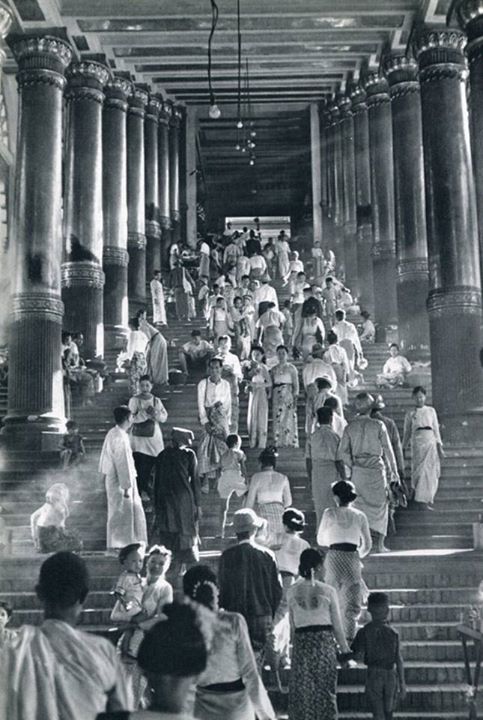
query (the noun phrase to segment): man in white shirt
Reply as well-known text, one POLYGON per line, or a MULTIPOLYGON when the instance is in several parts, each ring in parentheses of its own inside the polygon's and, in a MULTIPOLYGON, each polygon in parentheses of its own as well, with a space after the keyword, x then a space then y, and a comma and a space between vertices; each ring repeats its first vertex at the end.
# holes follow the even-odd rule
POLYGON ((228 335, 223 335, 218 338, 217 356, 220 357, 223 363, 222 373, 222 377, 227 380, 230 385, 231 391, 231 420, 229 430, 231 434, 238 434, 239 404, 238 396, 239 390, 239 385, 243 376, 240 361, 237 355, 231 353, 231 341, 228 335))
POLYGON ((270 279, 268 275, 266 273, 260 278, 261 284, 254 293, 253 300, 257 314, 260 315, 259 309, 261 304, 269 302, 274 303, 276 310, 279 310, 278 296, 277 295, 276 289, 269 284, 270 279))
POLYGON ((314 383, 317 378, 325 378, 330 381, 332 389, 335 393, 337 386, 337 379, 336 374, 331 364, 327 362, 323 359, 324 349, 318 342, 312 346, 312 353, 308 361, 303 368, 302 377, 304 387, 307 393, 309 387, 314 383))
POLYGON ((337 335, 339 343, 343 340, 351 340, 358 355, 362 356, 362 348, 359 336, 355 325, 345 319, 346 315, 344 310, 340 309, 336 311, 335 316, 336 321, 332 329, 337 335))
POLYGON ((153 324, 167 325, 164 292, 161 280, 161 273, 158 269, 153 272, 153 278, 150 282, 150 289, 152 301, 153 313, 153 324))
POLYGON ((186 375, 198 371, 206 372, 208 363, 214 352, 213 346, 208 341, 201 338, 201 332, 195 328, 191 334, 191 340, 183 344, 179 352, 179 361, 182 372, 186 375))
POLYGON ((251 276, 255 278, 259 278, 267 272, 267 265, 265 259, 262 255, 256 254, 252 254, 249 258, 250 265, 251 269, 251 276))
POLYGON ((222 424, 227 435, 231 417, 231 393, 230 384, 221 377, 222 372, 223 362, 221 358, 215 356, 210 360, 209 367, 209 374, 207 378, 203 379, 198 383, 197 392, 198 409, 200 422, 205 429, 210 422, 208 416, 209 410, 219 403, 224 417, 222 424))
POLYGON ((197 453, 198 459, 198 470, 202 480, 201 491, 205 494, 209 494, 209 479, 216 476, 221 466, 221 454, 228 449, 224 441, 229 433, 229 429, 232 413, 232 394, 230 383, 221 377, 223 364, 223 360, 216 356, 210 359, 209 368, 209 376, 199 382, 197 389, 197 397, 200 422, 204 429, 204 433, 198 447, 197 453), (213 444, 218 449, 218 458, 213 452, 213 444))

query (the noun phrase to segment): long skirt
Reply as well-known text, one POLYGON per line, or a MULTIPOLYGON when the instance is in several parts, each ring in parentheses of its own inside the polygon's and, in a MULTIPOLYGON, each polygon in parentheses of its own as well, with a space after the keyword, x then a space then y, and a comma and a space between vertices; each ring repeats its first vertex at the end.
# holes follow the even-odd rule
POLYGON ((325 582, 333 587, 337 593, 341 614, 345 635, 350 643, 356 635, 356 626, 367 589, 361 575, 362 564, 357 551, 351 552, 329 549, 324 562, 325 576, 325 582))
POLYGON ((252 448, 265 448, 267 443, 268 413, 268 399, 265 385, 261 385, 253 387, 249 394, 247 420, 247 424, 250 446, 252 448))
POLYGON ((183 320, 187 320, 189 316, 189 308, 188 295, 182 287, 177 287, 179 288, 175 288, 175 296, 176 310, 177 318, 183 320))
POLYGON ((330 507, 335 507, 335 502, 331 487, 332 483, 337 482, 340 478, 334 461, 313 458, 312 463, 312 495, 317 522, 317 528, 319 527, 324 510, 330 507))
POLYGON ((289 609, 287 599, 287 590, 294 584, 296 577, 288 573, 282 573, 282 577, 283 595, 275 614, 273 622, 271 641, 268 645, 268 660, 272 670, 278 669, 281 662, 289 663, 290 655, 291 629, 289 615, 289 609))
POLYGON ((129 497, 125 498, 117 477, 106 476, 106 489, 108 509, 107 528, 107 548, 120 548, 133 543, 147 544, 147 529, 144 511, 137 487, 134 483, 131 488, 129 497))
POLYGON ((49 553, 63 551, 77 552, 82 550, 83 544, 78 535, 73 531, 69 531, 64 528, 55 526, 39 526, 38 531, 39 547, 41 553, 49 553))
POLYGON ((299 447, 297 409, 293 394, 291 385, 282 385, 273 388, 273 435, 275 447, 299 447))
POLYGON ((294 636, 292 667, 290 675, 289 687, 288 720, 337 720, 336 688, 337 682, 337 664, 336 645, 332 630, 326 629, 311 629, 306 631, 296 630, 294 636))
POLYGON ((165 324, 167 323, 165 303, 164 297, 164 293, 160 294, 152 299, 153 313, 153 324, 165 324))
POLYGON ((131 360, 128 373, 129 377, 129 383, 130 395, 133 396, 139 394, 139 380, 141 376, 147 373, 147 364, 145 354, 140 352, 134 352, 133 356, 131 360))
POLYGON ((440 463, 435 436, 433 430, 416 430, 412 436, 411 446, 412 450, 411 473, 413 487, 415 488, 415 501, 423 503, 432 503, 438 488, 440 472, 440 463))
POLYGON ((282 503, 272 502, 268 503, 259 504, 257 510, 259 516, 267 520, 268 525, 266 537, 264 544, 274 550, 280 548, 284 534, 284 528, 282 520, 284 509, 282 503))
POLYGON ((385 471, 384 466, 367 468, 359 466, 353 466, 352 471, 351 480, 354 484, 358 496, 352 505, 365 513, 371 530, 379 533, 385 537, 387 533, 388 517, 388 502, 385 471))
POLYGON ((279 251, 277 255, 277 260, 279 275, 282 279, 287 275, 289 271, 290 263, 289 257, 287 252, 283 251, 279 251))
POLYGON ((156 333, 151 339, 148 345, 146 360, 148 372, 154 385, 162 385, 168 383, 168 360, 167 343, 165 339, 160 333, 156 333))
POLYGON ((199 720, 244 720, 255 720, 255 713, 246 688, 237 692, 216 692, 208 690, 204 688, 197 687, 194 711, 194 716, 199 720))
POLYGON ((204 253, 200 253, 200 266, 199 270, 200 278, 205 277, 209 278, 210 272, 210 256, 204 253))

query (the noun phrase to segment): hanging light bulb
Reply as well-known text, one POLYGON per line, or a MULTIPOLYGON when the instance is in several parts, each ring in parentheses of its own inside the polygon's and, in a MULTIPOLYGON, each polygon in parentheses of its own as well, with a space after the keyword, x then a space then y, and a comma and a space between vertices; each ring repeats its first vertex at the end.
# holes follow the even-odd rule
POLYGON ((243 146, 241 152, 245 153, 246 152, 246 148, 244 147, 243 146))
POLYGON ((237 125, 236 125, 238 129, 242 129, 243 127, 243 122, 240 118, 237 122, 237 125))
POLYGON ((256 132, 255 130, 251 130, 250 135, 252 138, 256 137, 256 132))
POLYGON ((215 102, 212 102, 209 107, 209 116, 210 118, 215 120, 219 119, 221 115, 221 111, 219 107, 217 106, 215 102))
POLYGON ((251 157, 249 163, 252 166, 256 165, 255 164, 255 158, 253 157, 251 157))
POLYGON ((239 143, 237 143, 235 147, 236 150, 239 151, 241 150, 241 147, 239 143))

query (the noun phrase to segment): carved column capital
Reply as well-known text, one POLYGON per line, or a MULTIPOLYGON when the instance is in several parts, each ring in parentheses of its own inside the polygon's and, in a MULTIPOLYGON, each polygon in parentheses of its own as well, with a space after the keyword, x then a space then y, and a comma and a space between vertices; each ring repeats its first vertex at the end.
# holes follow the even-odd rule
POLYGON ((145 116, 145 110, 149 100, 149 94, 145 89, 138 86, 134 84, 132 93, 128 99, 128 113, 134 115, 144 118, 145 116))
POLYGON ((159 116, 162 106, 162 101, 154 95, 150 95, 146 110, 146 118, 157 123, 159 120, 159 116))
POLYGON ((338 100, 338 105, 341 121, 352 116, 352 103, 350 97, 343 95, 338 100))
POLYGON ((133 84, 126 78, 114 76, 115 77, 110 78, 104 89, 105 99, 105 108, 116 108, 126 112, 128 107, 128 99, 133 91, 133 84))
POLYGON ((162 101, 161 107, 159 115, 159 120, 160 124, 168 125, 172 114, 172 104, 168 101, 162 101))
POLYGON ((170 119, 170 126, 174 128, 179 128, 182 118, 182 112, 180 107, 176 105, 172 105, 172 113, 170 119))
POLYGON ((89 287, 97 289, 102 289, 105 281, 103 272, 101 266, 96 263, 89 261, 80 261, 76 262, 67 262, 62 265, 61 272, 62 288, 81 287, 89 287))
POLYGON ((363 86, 366 93, 366 102, 368 107, 376 107, 390 102, 389 87, 387 80, 384 76, 378 73, 371 73, 363 80, 363 86))
POLYGON ((59 89, 63 89, 65 85, 64 73, 72 58, 72 51, 68 43, 60 37, 45 35, 11 35, 6 39, 18 64, 19 70, 17 77, 19 89, 37 84, 53 85, 59 89))
POLYGON ((367 110, 367 102, 366 104, 367 95, 364 89, 361 85, 356 85, 351 89, 350 94, 352 113, 355 115, 359 113, 363 112, 367 110))
POLYGON ((414 45, 419 64, 419 78, 422 83, 445 79, 458 79, 463 82, 467 76, 467 62, 464 52, 467 40, 463 31, 444 29, 439 30, 433 29, 423 29, 416 38, 414 45))
POLYGON ((456 15, 461 28, 464 30, 468 38, 468 43, 466 47, 466 51, 470 63, 483 54, 483 0, 459 0, 456 6, 456 15))
POLYGON ((102 104, 104 100, 104 88, 111 76, 110 70, 106 66, 99 62, 91 60, 84 60, 78 63, 72 63, 68 68, 66 72, 66 77, 68 82, 66 94, 66 99, 71 102, 75 102, 81 100, 90 100, 102 104))

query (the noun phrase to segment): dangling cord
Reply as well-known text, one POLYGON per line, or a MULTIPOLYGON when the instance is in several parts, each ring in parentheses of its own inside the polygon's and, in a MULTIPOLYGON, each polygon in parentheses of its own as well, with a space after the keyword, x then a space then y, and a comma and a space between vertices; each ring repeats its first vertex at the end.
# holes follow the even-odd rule
POLYGON ((311 586, 314 587, 315 585, 315 572, 314 568, 311 568, 311 586))
POLYGON ((215 0, 210 0, 211 4, 212 17, 212 21, 210 33, 208 43, 208 79, 210 99, 210 105, 215 105, 215 98, 212 86, 212 42, 215 30, 217 25, 219 12, 218 7, 215 0))

